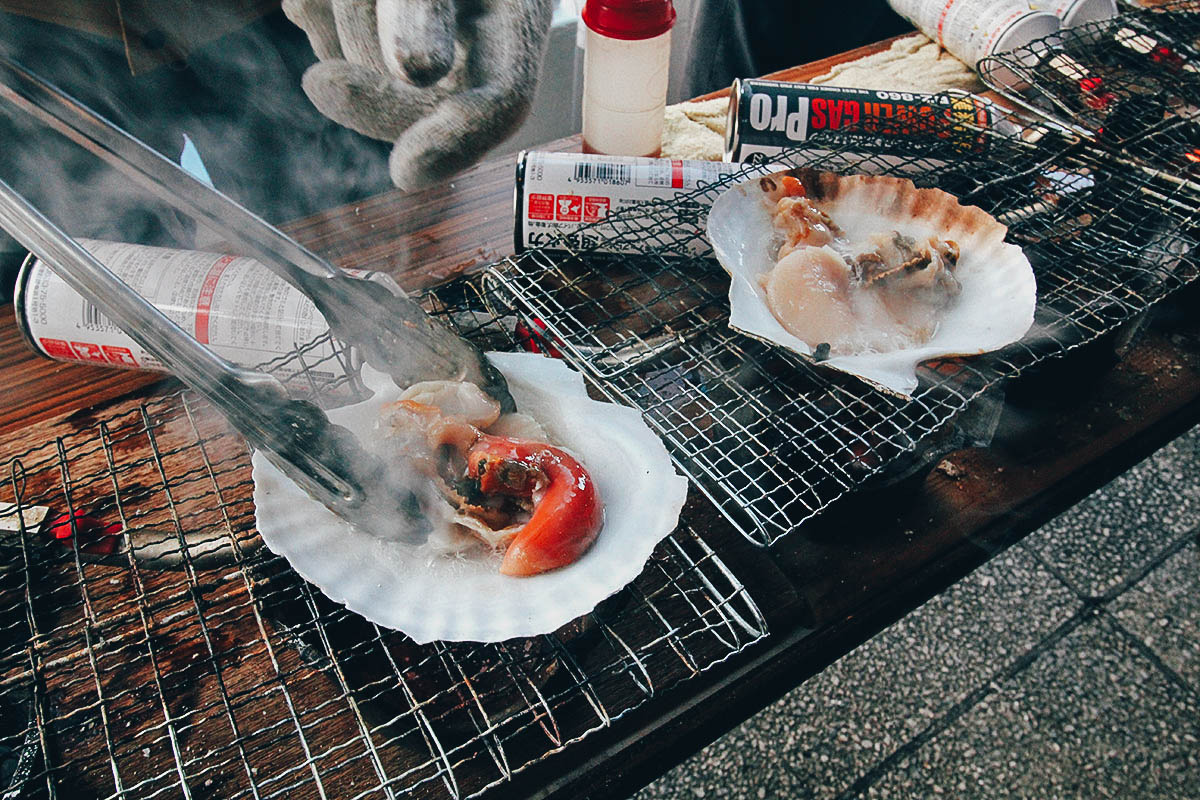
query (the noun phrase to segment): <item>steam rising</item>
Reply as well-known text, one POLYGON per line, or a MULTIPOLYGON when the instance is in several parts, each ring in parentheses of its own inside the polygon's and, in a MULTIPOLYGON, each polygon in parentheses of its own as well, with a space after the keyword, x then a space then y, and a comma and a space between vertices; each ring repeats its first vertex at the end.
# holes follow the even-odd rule
MULTIPOLYGON (((236 31, 192 50, 185 63, 162 66, 143 74, 132 76, 121 42, 0 12, 0 53, 126 130, 177 163, 187 134, 193 140, 218 189, 273 223, 281 223, 391 189, 387 166, 388 146, 353 133, 322 117, 302 93, 300 77, 314 59, 304 34, 277 12, 246 27, 231 19, 227 27, 236 31)), ((73 237, 187 249, 225 249, 217 235, 168 206, 98 156, 16 107, 0 90, 0 176, 73 237)), ((393 467, 381 480, 392 486, 391 497, 401 497, 412 481, 393 467)), ((206 14, 233 13, 212 8, 206 14)))
MULTIPOLYGON (((194 140, 218 188, 276 224, 388 190, 387 146, 342 128, 320 116, 304 96, 299 83, 303 71, 314 59, 302 32, 277 13, 243 27, 235 20, 215 25, 236 31, 194 49, 183 64, 166 65, 134 77, 131 73, 121 42, 0 12, 0 52, 129 131, 172 160, 178 160, 185 132, 194 140)), ((0 101, 0 175, 74 236, 189 248, 196 246, 192 227, 87 152, 0 101)), ((233 13, 212 8, 206 14, 233 13)))

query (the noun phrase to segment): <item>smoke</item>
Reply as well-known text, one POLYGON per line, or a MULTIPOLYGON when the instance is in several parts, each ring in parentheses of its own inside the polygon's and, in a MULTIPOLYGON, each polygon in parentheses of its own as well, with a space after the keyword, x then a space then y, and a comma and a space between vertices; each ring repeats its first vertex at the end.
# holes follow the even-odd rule
MULTIPOLYGON (((121 42, 0 13, 0 53, 72 96, 177 163, 186 135, 193 141, 216 187, 270 222, 282 223, 391 189, 388 167, 389 144, 367 139, 324 118, 311 105, 301 89, 301 76, 314 59, 305 36, 278 12, 244 27, 235 19, 215 20, 216 9, 206 8, 209 24, 236 30, 192 50, 185 61, 132 75, 121 42)), ((215 233, 177 211, 123 171, 14 104, 0 89, 0 176, 73 237, 184 249, 211 248, 215 233)), ((291 450, 265 434, 256 439, 293 464, 304 464, 304 456, 338 456, 366 484, 374 504, 385 503, 383 518, 356 516, 385 532, 406 514, 416 536, 421 533, 419 517, 440 509, 429 483, 414 476, 400 458, 378 459, 349 447, 340 451, 342 430, 319 425, 314 410, 312 431, 291 450)), ((386 350, 391 358, 403 357, 420 377, 449 377, 448 371, 471 376, 473 351, 448 333, 428 332, 398 312, 419 315, 414 304, 396 301, 386 327, 381 319, 362 320, 371 307, 365 301, 351 312, 330 314, 359 333, 374 324, 393 337, 366 353, 386 350)), ((286 317, 279 292, 258 291, 243 282, 242 308, 286 317)), ((286 385, 293 396, 317 392, 328 406, 331 399, 312 379, 319 370, 353 371, 353 367, 327 360, 286 385)), ((280 420, 308 408, 282 404, 273 411, 280 420)), ((253 386, 242 385, 240 401, 254 405, 253 386)), ((239 424, 253 442, 258 418, 239 424)), ((363 281, 357 295, 370 297, 373 285, 363 281)), ((284 445, 292 429, 282 423, 284 445)), ((366 338, 346 334, 359 345, 366 338)), ((226 393, 224 385, 209 397, 226 393)))
MULTIPOLYGON (((0 12, 0 52, 110 119, 167 157, 178 161, 185 133, 193 139, 219 189, 274 223, 282 223, 390 189, 387 167, 388 146, 353 133, 322 117, 303 95, 300 77, 314 58, 304 35, 277 11, 250 24, 212 18, 224 11, 208 8, 207 23, 235 31, 194 48, 183 62, 166 64, 133 76, 122 41, 0 12)), ((191 248, 191 228, 138 187, 86 151, 28 117, 15 114, 11 105, 0 99, 0 175, 74 236, 191 248)))
MULTIPOLYGON (((123 41, 0 12, 0 53, 60 89, 177 163, 187 134, 193 140, 217 188, 270 222, 279 224, 390 189, 387 144, 368 139, 323 118, 302 94, 301 75, 314 59, 305 36, 277 11, 249 24, 216 16, 242 4, 202 4, 208 25, 234 31, 192 49, 185 60, 132 74, 123 41)), ((178 212, 100 157, 17 107, 0 92, 0 176, 73 237, 185 249, 210 248, 220 237, 178 212)))

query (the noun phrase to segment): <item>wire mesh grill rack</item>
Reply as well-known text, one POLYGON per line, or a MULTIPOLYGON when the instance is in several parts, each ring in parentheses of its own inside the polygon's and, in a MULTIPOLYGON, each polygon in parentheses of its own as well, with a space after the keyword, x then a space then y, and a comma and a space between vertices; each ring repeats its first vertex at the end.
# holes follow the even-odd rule
POLYGON ((1009 52, 985 58, 978 67, 988 85, 1016 104, 1070 128, 1116 154, 1121 153, 1190 178, 1200 174, 1200 129, 1196 115, 1200 113, 1200 6, 1189 0, 1146 9, 1131 9, 1114 18, 1068 28, 1009 52))
MULTIPOLYGON (((274 797, 472 797, 622 717, 652 696, 717 664, 767 635, 765 621, 743 587, 703 540, 686 524, 661 544, 639 578, 596 610, 552 635, 489 645, 449 644, 418 646, 401 634, 381 629, 324 597, 263 546, 255 530, 248 454, 241 438, 203 404, 186 393, 107 409, 100 418, 72 418, 32 427, 7 446, 0 497, 14 532, 0 532, 0 795, 31 798, 274 797)), ((427 297, 431 310, 488 347, 515 347, 514 319, 495 316, 475 282, 460 280, 427 297)), ((350 359, 340 349, 320 360, 318 342, 273 365, 297 392, 353 400, 359 387, 350 359)))
POLYGON ((1194 228, 1200 217, 1200 186, 1139 163, 1111 158, 1086 146, 1060 127, 999 118, 989 129, 931 117, 923 135, 902 142, 866 131, 838 138, 815 137, 780 159, 834 172, 903 175, 957 195, 963 203, 980 206, 1010 226, 1009 240, 1021 245, 1035 268, 1039 298, 1035 326, 1022 342, 987 356, 925 363, 920 371, 920 387, 910 399, 894 396, 728 329, 728 278, 713 258, 693 215, 681 217, 681 209, 706 208, 731 183, 780 168, 756 165, 670 203, 653 202, 619 213, 581 233, 497 264, 488 275, 492 286, 525 317, 545 342, 580 363, 611 398, 637 406, 667 443, 681 467, 749 539, 769 545, 946 426, 983 391, 1041 361, 1098 338, 1196 276, 1194 228))

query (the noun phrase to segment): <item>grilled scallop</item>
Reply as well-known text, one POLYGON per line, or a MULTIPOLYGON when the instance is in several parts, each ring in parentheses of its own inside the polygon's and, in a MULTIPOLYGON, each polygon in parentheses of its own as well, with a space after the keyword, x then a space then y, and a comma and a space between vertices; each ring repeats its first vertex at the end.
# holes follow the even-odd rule
POLYGON ((819 348, 830 355, 825 365, 856 375, 886 391, 908 395, 917 387, 916 368, 920 362, 938 357, 974 355, 998 349, 1021 339, 1032 325, 1037 291, 1031 266, 1019 247, 1005 242, 1006 227, 977 207, 962 205, 954 196, 936 189, 919 189, 909 180, 885 176, 844 176, 804 168, 778 173, 731 187, 715 201, 708 220, 708 234, 720 263, 730 275, 731 327, 809 357, 819 348))

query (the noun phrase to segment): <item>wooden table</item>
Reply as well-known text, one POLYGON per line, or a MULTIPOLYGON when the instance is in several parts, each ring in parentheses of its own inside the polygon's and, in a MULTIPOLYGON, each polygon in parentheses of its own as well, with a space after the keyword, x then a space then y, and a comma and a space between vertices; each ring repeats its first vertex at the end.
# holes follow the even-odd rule
MULTIPOLYGON (((623 797, 775 699, 1074 502, 1200 420, 1200 320, 1169 310, 1198 300, 1195 288, 1183 292, 1116 363, 1097 360, 1075 393, 1048 399, 1028 390, 1023 405, 1010 404, 1000 434, 989 448, 956 452, 947 457, 957 469, 933 470, 920 483, 870 510, 839 504, 768 552, 749 545, 713 513, 692 523, 736 574, 755 577, 750 588, 772 631, 768 639, 693 679, 656 696, 611 726, 514 776, 496 795, 516 797, 623 797)), ((426 287, 512 252, 512 158, 488 160, 445 186, 409 195, 390 193, 289 225, 296 238, 342 266, 386 270, 411 290, 426 287)), ((0 311, 0 437, 10 445, 32 424, 86 409, 91 414, 132 393, 150 395, 178 388, 154 376, 51 363, 31 355, 18 340, 8 308, 0 311)), ((836 62, 885 48, 886 42, 777 75, 798 81, 820 73, 836 62)), ((551 143, 550 149, 577 150, 578 137, 551 143)))

